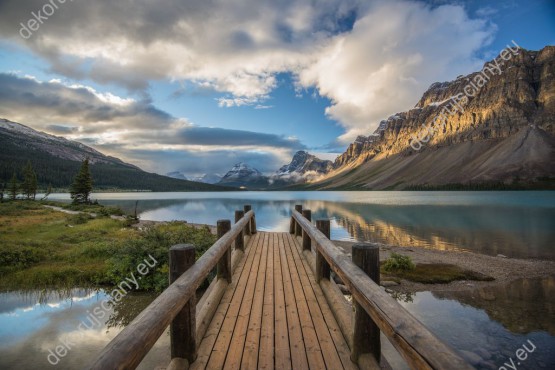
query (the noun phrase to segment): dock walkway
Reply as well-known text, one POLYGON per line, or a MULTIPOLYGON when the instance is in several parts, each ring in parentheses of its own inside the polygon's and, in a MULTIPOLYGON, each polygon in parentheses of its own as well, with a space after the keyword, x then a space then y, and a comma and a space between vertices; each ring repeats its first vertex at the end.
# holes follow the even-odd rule
POLYGON ((227 288, 211 323, 199 347, 197 360, 192 364, 191 369, 217 368, 234 369, 356 369, 356 365, 350 360, 350 351, 330 308, 306 261, 300 256, 300 244, 291 234, 259 232, 249 240, 245 250, 245 256, 234 273, 231 284, 227 288))

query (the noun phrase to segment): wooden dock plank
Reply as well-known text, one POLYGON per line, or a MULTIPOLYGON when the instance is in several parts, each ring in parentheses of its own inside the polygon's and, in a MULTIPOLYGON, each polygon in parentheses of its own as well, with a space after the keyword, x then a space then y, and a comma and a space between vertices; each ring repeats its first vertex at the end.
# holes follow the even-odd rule
POLYGON ((278 248, 280 253, 280 257, 284 287, 285 305, 286 309, 289 337, 289 342, 291 354, 292 366, 293 369, 309 369, 306 350, 303 338, 303 336, 297 304, 293 290, 293 285, 285 250, 284 239, 283 234, 278 234, 278 248))
POLYGON ((333 314, 313 274, 309 264, 300 254, 301 246, 299 241, 290 237, 290 242, 292 246, 293 258, 295 262, 301 278, 301 284, 304 290, 315 325, 324 356, 325 361, 329 368, 331 363, 333 368, 357 369, 357 365, 352 362, 350 358, 350 350, 333 314), (337 363, 339 360, 341 365, 337 363))
POLYGON ((249 241, 246 252, 246 255, 237 268, 233 275, 232 282, 223 297, 211 323, 199 347, 197 360, 191 366, 192 370, 202 369, 206 368, 214 347, 227 314, 232 300, 240 286, 239 283, 244 281, 246 275, 250 272, 250 268, 257 248, 256 247, 259 237, 256 236, 249 241))
POLYGON ((191 365, 191 370, 201 369, 205 368, 219 333, 232 298, 237 288, 237 283, 240 279, 246 265, 252 260, 256 248, 253 247, 258 239, 252 237, 248 244, 244 258, 239 264, 233 274, 232 282, 228 287, 222 298, 214 316, 199 347, 197 360, 191 365))
MULTIPOLYGON (((231 342, 240 313, 241 306, 248 306, 249 311, 252 304, 252 293, 249 298, 249 292, 254 292, 254 281, 249 277, 257 273, 261 254, 261 248, 260 248, 262 233, 257 238, 257 243, 252 245, 255 250, 254 259, 251 262, 250 266, 246 266, 248 273, 241 275, 241 279, 238 283, 238 287, 232 299, 223 324, 211 354, 207 367, 210 368, 223 368, 231 342)), ((241 354, 244 343, 244 336, 237 338, 241 347, 241 354)))
POLYGON ((289 342, 289 334, 286 307, 283 277, 281 262, 281 257, 279 239, 278 234, 273 234, 274 246, 273 253, 274 259, 275 309, 275 366, 276 369, 285 369, 287 370, 292 368, 290 343, 289 342))
MULTIPOLYGON (((292 248, 296 248, 292 244, 293 242, 289 234, 282 234, 284 241, 284 249, 289 271, 291 277, 293 288, 293 292, 297 305, 308 363, 311 369, 325 369, 326 367, 323 357, 322 352, 311 313, 309 309, 306 296, 305 296, 300 277, 296 267, 292 251, 292 248)), ((338 367, 329 367, 332 369, 342 369, 341 362, 338 361, 329 365, 341 365, 338 367)))
MULTIPOLYGON (((258 357, 258 368, 261 369, 274 370, 274 327, 275 317, 274 319, 275 304, 274 295, 275 297, 274 284, 274 251, 276 248, 276 238, 275 234, 270 234, 269 237, 266 273, 266 278, 264 290, 262 320, 260 338, 260 343, 258 357)), ((248 368, 245 363, 243 368, 248 368)))
MULTIPOLYGON (((261 331, 264 297, 264 290, 267 276, 266 272, 269 246, 269 234, 265 233, 261 247, 262 253, 255 285, 254 290, 254 294, 250 311, 250 316, 246 321, 246 336, 242 358, 235 367, 235 362, 230 362, 228 367, 228 362, 226 361, 226 368, 233 369, 239 368, 239 364, 242 369, 256 369, 258 365, 258 358, 261 335, 261 331)), ((240 327, 239 321, 236 327, 240 327)), ((240 319, 245 319, 245 317, 240 317, 240 319)), ((234 339, 232 339, 232 344, 234 343, 234 339)))

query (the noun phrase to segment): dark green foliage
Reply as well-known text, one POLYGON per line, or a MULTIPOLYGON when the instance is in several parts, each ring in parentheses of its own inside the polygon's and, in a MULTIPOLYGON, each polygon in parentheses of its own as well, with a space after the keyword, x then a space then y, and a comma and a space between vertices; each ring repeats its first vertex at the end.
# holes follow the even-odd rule
POLYGON ((468 270, 452 264, 435 263, 423 264, 419 264, 410 270, 395 270, 385 271, 385 262, 382 266, 382 273, 390 277, 404 279, 415 282, 427 284, 445 284, 459 280, 488 281, 495 280, 491 277, 471 270, 468 270))
POLYGON ((71 199, 73 200, 73 204, 88 204, 90 201, 89 197, 92 190, 92 179, 91 174, 89 168, 89 160, 87 157, 83 162, 79 171, 72 184, 70 189, 71 199))
POLYGON ((30 199, 35 200, 36 195, 38 186, 36 173, 35 172, 30 161, 28 161, 23 169, 23 182, 21 185, 21 191, 24 196, 29 200, 30 199))
POLYGON ((216 241, 216 237, 210 233, 209 227, 198 229, 179 222, 174 222, 166 225, 160 225, 148 228, 141 233, 142 238, 128 241, 123 247, 116 250, 113 257, 109 261, 108 277, 113 284, 117 284, 133 274, 138 277, 137 267, 146 260, 151 266, 156 260, 156 266, 150 269, 150 273, 142 278, 139 290, 150 290, 163 291, 168 285, 168 269, 169 264, 168 255, 170 246, 184 243, 195 244, 197 259, 216 241))
POLYGON ((384 262, 383 269, 388 272, 395 271, 409 271, 414 270, 415 266, 410 257, 399 254, 392 252, 390 257, 384 262))
POLYGON ((4 245, 0 247, 0 271, 3 268, 23 268, 28 267, 43 260, 45 258, 45 254, 43 250, 39 248, 28 246, 20 246, 16 247, 4 245))
POLYGON ((77 214, 69 216, 67 220, 69 225, 75 225, 84 224, 86 223, 93 218, 92 216, 86 213, 79 213, 81 214, 77 214))
POLYGON ((517 175, 511 183, 497 182, 483 182, 453 183, 438 185, 423 184, 415 185, 410 185, 403 188, 406 191, 500 191, 523 190, 542 190, 555 189, 555 180, 548 177, 538 177, 535 181, 523 182, 517 175))
POLYGON ((1 182, 3 183, 0 183, 0 203, 3 202, 4 198, 4 195, 6 190, 5 183, 1 182))
POLYGON ((10 181, 9 188, 9 194, 10 200, 14 200, 16 199, 19 192, 19 186, 17 176, 15 172, 14 172, 12 177, 10 181))
MULTIPOLYGON (((19 202, 7 202, 3 204, 0 208, 0 216, 17 216, 26 211, 34 210, 43 209, 42 205, 38 202, 26 201, 19 202)), ((1 232, 0 235, 1 237, 1 232)))

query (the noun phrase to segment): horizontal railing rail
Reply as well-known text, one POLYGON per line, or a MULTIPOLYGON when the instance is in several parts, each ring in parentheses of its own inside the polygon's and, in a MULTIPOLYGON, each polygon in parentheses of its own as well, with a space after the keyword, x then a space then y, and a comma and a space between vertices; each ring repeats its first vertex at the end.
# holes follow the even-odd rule
MULTIPOLYGON (((311 240, 316 250, 316 268, 317 281, 321 278, 322 272, 330 269, 337 274, 350 291, 354 300, 367 314, 380 331, 385 334, 390 341, 411 368, 416 369, 474 369, 451 348, 432 333, 393 298, 384 291, 359 267, 345 254, 336 247, 329 239, 329 231, 327 236, 315 227, 310 220, 310 211, 304 211, 301 215, 302 206, 296 206, 292 214, 290 233, 303 237, 302 245, 305 250, 311 248, 311 240)), ((358 324, 355 319, 353 326, 356 330, 358 324)))
MULTIPOLYGON (((137 367, 159 338, 176 317, 183 314, 182 310, 191 300, 195 302, 196 292, 201 283, 205 280, 212 270, 218 266, 218 278, 231 279, 230 267, 224 267, 221 274, 220 265, 223 258, 230 259, 229 254, 232 243, 240 241, 242 246, 243 231, 247 235, 256 232, 256 228, 254 211, 250 210, 250 206, 245 206, 246 213, 239 218, 230 230, 228 225, 226 232, 195 262, 193 253, 193 262, 188 269, 184 272, 126 327, 104 348, 91 368, 96 370, 113 369, 133 369, 137 367)), ((188 324, 195 326, 194 312, 188 324)), ((193 348, 193 357, 197 354, 193 348)), ((195 359, 190 357, 189 362, 195 359)), ((194 338, 190 341, 194 342, 194 338)))

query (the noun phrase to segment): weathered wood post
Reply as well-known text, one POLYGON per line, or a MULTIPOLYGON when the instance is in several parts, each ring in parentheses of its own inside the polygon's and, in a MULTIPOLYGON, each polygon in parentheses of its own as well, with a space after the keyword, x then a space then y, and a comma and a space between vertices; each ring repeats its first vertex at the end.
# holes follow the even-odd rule
MULTIPOLYGON (((235 249, 242 250, 244 250, 244 240, 243 231, 242 229, 235 240, 235 249)), ((239 222, 240 219, 244 217, 244 211, 240 210, 236 210, 235 213, 235 223, 239 222)))
MULTIPOLYGON (((182 358, 186 359, 191 363, 196 360, 197 355, 196 332, 196 298, 194 294, 173 320, 170 326, 171 350, 171 358, 182 358)), ((190 244, 179 244, 171 247, 169 251, 169 265, 170 263, 169 279, 170 285, 181 276, 186 271, 194 265, 195 261, 195 247, 190 244)))
MULTIPOLYGON (((302 236, 302 242, 303 250, 311 250, 311 241, 310 237, 307 232, 303 229, 302 236)), ((304 217, 309 221, 311 221, 311 210, 303 210, 302 213, 303 217, 304 217)))
MULTIPOLYGON (((302 229, 300 225, 300 224, 295 221, 294 220, 295 224, 295 236, 301 236, 302 234, 302 229)), ((298 212, 302 214, 302 205, 295 205, 295 210, 298 212)))
MULTIPOLYGON (((316 279, 319 283, 321 279, 330 279, 330 267, 328 263, 323 256, 321 252, 317 248, 316 255, 316 279)), ((325 219, 321 219, 316 221, 316 225, 317 229, 323 233, 330 240, 330 220, 325 219)))
MULTIPOLYGON (((226 279, 231 284, 232 273, 231 268, 231 246, 229 246, 217 265, 217 275, 218 279, 226 279)), ((217 220, 217 235, 218 239, 222 238, 231 228, 231 220, 217 220)))
MULTIPOLYGON (((377 362, 380 363, 381 353, 380 332, 378 327, 362 307, 354 300, 355 315, 353 323, 353 346, 351 352, 351 359, 356 363, 360 355, 367 353, 372 354, 377 362)), ((380 280, 379 248, 376 244, 366 243, 357 243, 352 246, 352 259, 353 263, 362 269, 375 283, 379 285, 380 280)))
POLYGON ((253 215, 250 222, 251 224, 251 232, 252 234, 256 234, 257 233, 256 218, 254 213, 253 215))
MULTIPOLYGON (((251 234, 251 226, 252 220, 249 222, 248 222, 245 228, 245 235, 250 236, 251 234)), ((252 209, 251 205, 244 205, 244 214, 246 214, 252 209)))

